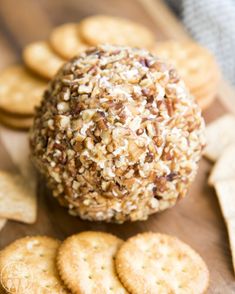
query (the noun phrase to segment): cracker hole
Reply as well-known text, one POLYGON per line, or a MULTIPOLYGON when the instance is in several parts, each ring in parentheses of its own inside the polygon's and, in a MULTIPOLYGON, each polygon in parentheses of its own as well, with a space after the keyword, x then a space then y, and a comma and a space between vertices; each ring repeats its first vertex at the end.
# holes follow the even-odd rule
POLYGON ((39 254, 40 257, 44 257, 44 254, 42 253, 39 254))
POLYGON ((105 268, 106 267, 102 265, 101 268, 101 270, 104 270, 105 268))
POLYGON ((109 287, 109 290, 112 291, 115 289, 113 287, 109 287))
POLYGON ((83 261, 87 262, 87 257, 86 259, 84 256, 83 261))
POLYGON ((145 266, 143 265, 140 267, 143 269, 145 269, 145 266))
POLYGON ((88 277, 91 281, 92 277, 90 274, 88 277))

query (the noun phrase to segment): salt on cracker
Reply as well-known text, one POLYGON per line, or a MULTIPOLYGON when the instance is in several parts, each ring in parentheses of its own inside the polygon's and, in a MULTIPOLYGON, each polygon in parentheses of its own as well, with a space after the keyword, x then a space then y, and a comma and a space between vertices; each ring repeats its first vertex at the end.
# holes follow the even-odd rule
POLYGON ((204 156, 213 161, 216 161, 221 155, 227 146, 232 143, 235 143, 235 117, 231 114, 227 114, 209 124, 206 128, 206 146, 204 150, 204 156))
POLYGON ((219 181, 214 184, 217 196, 219 201, 223 216, 224 216, 225 220, 227 220, 231 218, 235 218, 235 179, 229 179, 231 180, 227 180, 219 181))
POLYGON ((105 44, 120 45, 124 45, 136 47, 145 48, 151 47, 154 43, 154 36, 152 32, 148 29, 140 24, 134 22, 129 20, 117 17, 102 15, 96 15, 84 19, 80 24, 80 32, 82 37, 88 44, 92 45, 105 44))
POLYGON ((23 294, 42 293, 68 293, 59 278, 56 266, 56 258, 57 250, 61 242, 48 237, 40 236, 36 236, 34 237, 25 237, 14 242, 1 251, 0 258, 0 264, 1 282, 4 288, 11 293, 23 294))
POLYGON ((17 130, 27 130, 32 126, 33 122, 33 118, 29 117, 15 117, 11 115, 5 114, 7 113, 0 112, 0 123, 10 128, 17 130))
POLYGON ((36 220, 36 211, 37 209, 36 204, 36 196, 35 191, 27 181, 24 177, 19 174, 15 174, 3 171, 0 171, 0 217, 9 219, 16 220, 27 223, 34 223, 36 220))
POLYGON ((27 45, 29 46, 26 46, 23 52, 23 58, 26 65, 33 71, 37 74, 47 79, 52 79, 57 72, 64 63, 65 61, 53 51, 48 43, 44 41, 39 41, 41 42, 37 42, 27 45))
POLYGON ((0 108, 8 113, 16 114, 21 115, 33 115, 34 113, 35 106, 38 106, 40 102, 47 85, 45 81, 35 76, 26 70, 23 66, 19 65, 14 65, 7 68, 0 73, 0 108))
MULTIPOLYGON (((217 182, 221 180, 225 180, 234 179, 235 182, 235 143, 230 145, 224 150, 224 151, 215 164, 210 175, 208 182, 210 185, 214 185, 217 182)), ((235 206, 235 201, 234 204, 235 206)))
POLYGON ((53 30, 50 37, 50 43, 52 47, 55 51, 57 53, 65 59, 70 59, 77 55, 78 54, 84 51, 88 46, 81 38, 78 29, 78 24, 73 23, 69 23, 58 27, 53 30))
POLYGON ((130 293, 136 294, 149 293, 204 293, 208 287, 209 283, 209 273, 206 265, 200 256, 190 247, 181 241, 174 237, 157 233, 144 233, 134 236, 125 242, 117 253, 115 262, 118 275, 121 281, 130 293))
POLYGON ((64 241, 58 251, 57 263, 60 275, 66 286, 74 293, 127 293, 120 282, 115 272, 114 259, 116 252, 122 243, 122 240, 114 236, 107 233, 97 232, 91 232, 87 231, 70 237, 64 241))
POLYGON ((5 225, 7 221, 6 219, 2 218, 0 218, 0 232, 5 225))

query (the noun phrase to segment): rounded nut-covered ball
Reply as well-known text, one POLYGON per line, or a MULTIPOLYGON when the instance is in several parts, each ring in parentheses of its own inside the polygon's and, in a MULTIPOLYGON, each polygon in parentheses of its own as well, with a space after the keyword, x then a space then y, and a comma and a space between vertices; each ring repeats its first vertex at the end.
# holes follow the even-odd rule
POLYGON ((132 221, 145 219, 152 213, 163 210, 174 205, 177 199, 184 197, 196 173, 204 141, 203 132, 204 124, 199 107, 190 96, 175 70, 145 50, 105 45, 90 49, 67 63, 63 67, 52 81, 37 112, 31 134, 31 146, 33 158, 36 165, 45 176, 55 196, 64 205, 68 207, 71 214, 78 215, 83 219, 122 222, 128 220, 132 221))

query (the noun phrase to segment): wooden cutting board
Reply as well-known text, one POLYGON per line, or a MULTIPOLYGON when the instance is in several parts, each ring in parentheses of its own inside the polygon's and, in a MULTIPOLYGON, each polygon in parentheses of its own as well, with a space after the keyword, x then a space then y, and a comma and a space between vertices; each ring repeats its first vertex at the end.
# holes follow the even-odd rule
MULTIPOLYGON (((186 198, 181 201, 173 208, 162 213, 151 216, 148 221, 143 222, 127 223, 120 225, 83 221, 68 215, 65 209, 59 206, 56 200, 52 198, 43 181, 38 175, 38 219, 34 225, 27 225, 15 222, 9 220, 0 234, 0 249, 17 238, 27 235, 44 234, 63 239, 71 234, 85 230, 98 230, 111 232, 125 239, 137 233, 147 231, 161 232, 177 236, 190 245, 200 253, 208 265, 211 275, 211 281, 209 293, 235 293, 235 279, 232 267, 232 262, 226 229, 214 190, 207 185, 207 179, 212 165, 206 160, 202 159, 197 177, 186 198)), ((189 38, 179 21, 175 18, 162 2, 154 0, 118 0, 106 0, 94 1, 90 0, 78 1, 70 0, 66 1, 58 0, 50 1, 42 0, 38 1, 26 0, 21 0, 21 9, 15 9, 17 5, 17 0, 0 0, 0 51, 1 55, 0 68, 5 66, 19 59, 21 48, 30 41, 47 38, 51 28, 64 22, 78 21, 89 14, 102 13, 124 16, 140 22, 151 28, 156 34, 157 39, 163 39, 172 38, 180 40, 189 38)), ((21 169, 24 156, 28 149, 23 147, 27 139, 27 133, 17 133, 1 127, 0 132, 8 142, 12 142, 14 154, 19 154, 14 158, 10 158, 11 150, 0 141, 0 168, 11 170, 18 168, 13 163, 14 160, 21 169)), ((212 121, 229 110, 234 111, 233 99, 235 99, 234 90, 226 82, 222 80, 218 97, 211 108, 203 114, 207 122, 212 121)))

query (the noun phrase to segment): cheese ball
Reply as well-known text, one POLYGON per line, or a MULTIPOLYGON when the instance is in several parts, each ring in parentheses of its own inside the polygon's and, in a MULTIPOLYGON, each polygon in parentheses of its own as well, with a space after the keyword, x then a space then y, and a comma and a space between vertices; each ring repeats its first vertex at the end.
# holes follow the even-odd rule
POLYGON ((121 223, 128 220, 134 221, 147 219, 149 215, 173 206, 177 200, 184 197, 197 172, 198 164, 204 144, 204 123, 200 109, 185 87, 176 70, 145 50, 119 46, 102 45, 90 49, 65 64, 51 82, 37 111, 31 132, 30 141, 33 161, 45 178, 54 195, 62 205, 66 206, 71 214, 89 220, 121 223))

